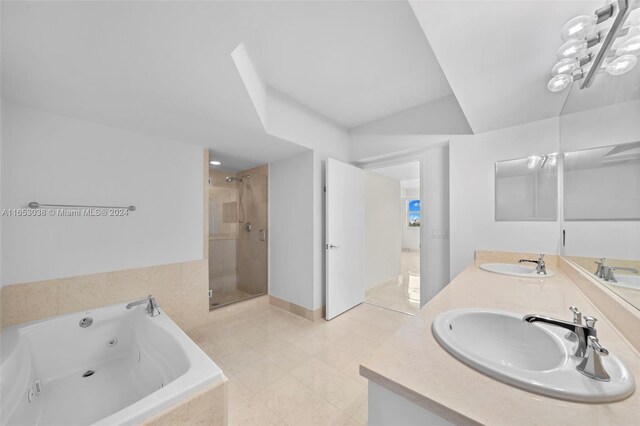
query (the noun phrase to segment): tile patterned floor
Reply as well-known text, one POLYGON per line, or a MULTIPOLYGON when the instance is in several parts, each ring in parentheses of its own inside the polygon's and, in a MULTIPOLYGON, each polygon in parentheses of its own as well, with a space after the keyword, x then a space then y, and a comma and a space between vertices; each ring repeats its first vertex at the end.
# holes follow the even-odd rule
POLYGON ((267 297, 261 297, 212 311, 211 323, 188 333, 223 370, 229 380, 229 425, 367 425, 367 382, 358 372, 359 365, 411 316, 381 308, 363 304, 332 320, 312 322, 269 305, 267 297))
POLYGON ((402 252, 401 259, 401 275, 397 278, 386 282, 367 291, 365 301, 372 304, 415 314, 420 308, 420 252, 402 252))

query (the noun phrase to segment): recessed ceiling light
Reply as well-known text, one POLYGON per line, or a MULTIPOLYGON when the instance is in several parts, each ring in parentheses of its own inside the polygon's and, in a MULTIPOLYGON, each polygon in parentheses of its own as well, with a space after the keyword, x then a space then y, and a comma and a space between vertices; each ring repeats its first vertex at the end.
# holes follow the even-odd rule
POLYGON ((217 166, 221 165, 221 162, 220 161, 212 160, 208 163, 210 163, 210 165, 217 166))

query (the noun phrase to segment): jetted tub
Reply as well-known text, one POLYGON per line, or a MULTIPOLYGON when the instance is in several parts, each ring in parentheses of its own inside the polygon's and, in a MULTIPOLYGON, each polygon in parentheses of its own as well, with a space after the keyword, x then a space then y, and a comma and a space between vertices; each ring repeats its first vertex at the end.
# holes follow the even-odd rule
POLYGON ((223 382, 224 376, 219 367, 160 309, 161 315, 152 318, 146 311, 146 303, 127 310, 125 303, 12 326, 5 328, 0 337, 1 361, 0 383, 1 425, 84 425, 93 424, 108 425, 137 423, 159 413, 211 385, 223 382), (81 320, 88 317, 93 319, 92 325, 81 327, 81 320))

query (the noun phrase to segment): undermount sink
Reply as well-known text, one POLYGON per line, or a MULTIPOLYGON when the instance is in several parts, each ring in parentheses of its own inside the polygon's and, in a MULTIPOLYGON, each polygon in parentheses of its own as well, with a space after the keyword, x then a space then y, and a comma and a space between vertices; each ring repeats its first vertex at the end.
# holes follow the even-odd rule
POLYGON ((564 338, 568 331, 558 327, 524 322, 522 315, 506 312, 481 309, 459 309, 442 313, 435 318, 432 324, 432 332, 442 347, 454 357, 471 367, 493 378, 532 392, 563 399, 584 402, 608 402, 624 399, 635 390, 634 379, 621 361, 613 354, 602 358, 603 365, 611 378, 607 383, 587 377, 575 369, 581 360, 573 355, 575 343, 564 338))
POLYGON ((485 263, 480 265, 480 269, 490 272, 501 274, 521 277, 538 278, 545 278, 552 277, 556 274, 547 268, 547 274, 537 274, 535 267, 524 266, 519 264, 501 263, 485 263))

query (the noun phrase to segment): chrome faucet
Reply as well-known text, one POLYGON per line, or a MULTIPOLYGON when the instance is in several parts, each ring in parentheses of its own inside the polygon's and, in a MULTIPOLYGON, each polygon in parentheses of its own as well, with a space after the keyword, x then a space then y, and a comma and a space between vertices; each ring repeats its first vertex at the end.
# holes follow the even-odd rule
POLYGON ((603 381, 609 381, 610 377, 603 367, 601 357, 609 354, 608 350, 600 345, 597 336, 597 332, 595 328, 596 318, 588 316, 582 316, 577 307, 572 306, 570 309, 574 315, 573 322, 565 321, 539 315, 530 314, 523 317, 523 321, 530 323, 536 322, 540 322, 568 329, 571 333, 564 337, 570 340, 569 336, 574 333, 577 337, 578 343, 574 356, 582 358, 576 369, 581 373, 596 380, 603 381), (581 319, 584 319, 585 325, 581 325, 581 319))
POLYGON ((597 337, 597 332, 595 328, 596 318, 588 316, 584 316, 585 325, 578 323, 565 321, 534 314, 523 316, 523 321, 530 323, 540 322, 564 328, 574 333, 577 337, 578 344, 574 355, 577 357, 584 357, 587 352, 588 340, 589 336, 597 337))
POLYGON ((632 268, 621 267, 617 267, 603 266, 603 273, 601 277, 607 282, 611 282, 613 283, 617 282, 615 276, 614 271, 627 271, 636 274, 640 272, 636 269, 632 268))
POLYGON ((589 336, 587 343, 587 352, 584 358, 576 368, 579 372, 591 378, 601 381, 610 381, 610 377, 602 365, 601 357, 609 354, 608 350, 600 345, 596 336, 589 336))
POLYGON ((130 309, 135 306, 147 303, 148 304, 146 308, 147 313, 152 317, 156 317, 156 316, 160 315, 159 306, 152 295, 149 295, 147 298, 132 302, 126 305, 126 310, 130 309))
POLYGON ((599 278, 604 278, 604 271, 605 263, 606 259, 604 257, 600 258, 600 261, 595 261, 597 268, 593 275, 595 275, 599 278))
POLYGON ((540 254, 538 260, 524 259, 520 259, 519 262, 520 263, 528 262, 537 264, 536 270, 536 274, 547 275, 546 265, 544 259, 544 254, 540 254))
MULTIPOLYGON (((582 314, 576 306, 572 306, 568 309, 573 313, 573 323, 575 324, 582 325, 582 314)), ((573 331, 569 331, 565 336, 565 340, 566 339, 570 341, 578 341, 577 336, 573 331)))

